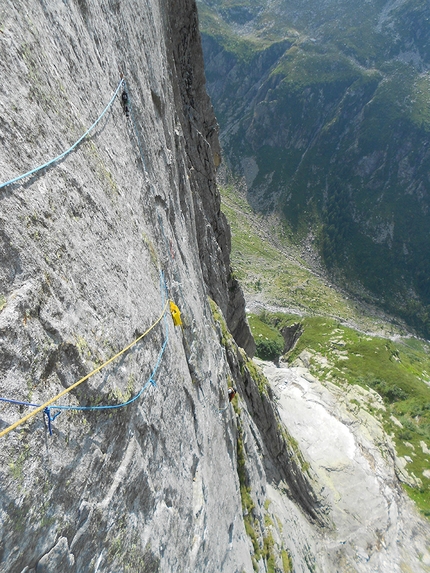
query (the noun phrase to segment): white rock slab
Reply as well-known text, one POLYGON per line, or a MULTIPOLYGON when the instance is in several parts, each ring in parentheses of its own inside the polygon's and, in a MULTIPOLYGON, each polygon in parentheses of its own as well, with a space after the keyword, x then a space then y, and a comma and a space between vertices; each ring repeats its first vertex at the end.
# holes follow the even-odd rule
POLYGON ((430 544, 430 525, 420 517, 410 501, 403 492, 395 473, 392 445, 378 421, 354 403, 349 405, 348 398, 357 397, 357 392, 349 393, 330 384, 324 385, 317 380, 303 367, 277 367, 270 363, 260 363, 277 397, 280 417, 290 433, 297 441, 305 458, 321 484, 322 493, 326 500, 334 531, 321 542, 321 554, 317 570, 330 572, 339 571, 375 572, 428 571, 427 561, 430 557, 428 548, 430 544))

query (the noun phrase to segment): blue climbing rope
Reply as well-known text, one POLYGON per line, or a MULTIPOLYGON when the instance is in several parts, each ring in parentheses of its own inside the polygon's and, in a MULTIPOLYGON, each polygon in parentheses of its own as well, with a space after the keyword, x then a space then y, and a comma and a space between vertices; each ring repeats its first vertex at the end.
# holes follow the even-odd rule
POLYGON ((0 401, 17 405, 20 405, 32 407, 40 407, 38 406, 40 405, 27 402, 10 399, 0 397, 0 401))
POLYGON ((128 99, 130 117, 132 122, 133 130, 135 134, 137 141, 141 159, 144 170, 144 172, 147 172, 141 143, 139 135, 134 117, 133 111, 133 107, 131 104, 131 99, 125 80, 124 81, 124 89, 126 90, 128 99))
POLYGON ((52 410, 75 410, 86 411, 109 410, 118 409, 127 406, 137 400, 150 385, 156 387, 155 375, 159 367, 168 341, 168 337, 166 337, 160 351, 155 365, 148 380, 138 393, 127 401, 119 404, 111 405, 87 406, 69 406, 57 405, 49 407, 52 410))
POLYGON ((162 234, 166 245, 166 249, 169 254, 170 258, 173 260, 172 252, 170 246, 170 245, 164 230, 164 227, 162 219, 159 213, 157 213, 157 216, 160 228, 161 228, 162 234))
POLYGON ((51 416, 51 409, 48 405, 43 411, 43 413, 46 418, 49 433, 52 437, 52 423, 61 413, 61 411, 57 412, 55 415, 51 416))
MULTIPOLYGON (((43 412, 46 417, 49 433, 52 436, 52 427, 51 423, 62 413, 60 411, 53 416, 51 416, 50 411, 50 407, 46 407, 43 412)), ((16 405, 20 405, 30 407, 40 407, 40 404, 33 404, 33 403, 0 397, 0 401, 16 405)))
MULTIPOLYGON (((87 406, 71 406, 55 405, 50 407, 51 410, 70 410, 89 411, 112 410, 125 407, 137 400, 150 385, 156 387, 155 377, 159 367, 168 342, 168 324, 167 315, 165 314, 163 319, 165 327, 165 339, 160 351, 155 365, 148 380, 137 394, 123 403, 111 405, 87 406)), ((166 300, 167 286, 165 282, 163 273, 160 270, 160 278, 163 308, 166 300)), ((58 414, 53 417, 55 418, 58 414)))
POLYGON ((4 183, 0 184, 0 189, 12 184, 16 183, 21 180, 29 176, 34 174, 39 171, 48 167, 63 158, 77 147, 89 134, 96 126, 104 116, 113 103, 119 91, 124 84, 125 83, 123 79, 121 79, 110 101, 102 113, 98 118, 91 126, 71 147, 59 155, 46 163, 35 168, 30 171, 12 179, 4 183))
MULTIPOLYGON (((46 418, 49 434, 52 435, 52 422, 60 415, 62 411, 90 411, 113 410, 125 407, 138 400, 143 393, 150 385, 156 388, 156 375, 160 366, 168 341, 169 328, 167 316, 166 312, 163 317, 164 327, 164 341, 160 350, 154 367, 147 381, 136 395, 123 403, 111 405, 87 406, 61 405, 48 406, 42 411, 46 418), (54 415, 50 415, 53 410, 57 411, 54 415)), ((164 308, 168 299, 168 290, 163 273, 160 269, 160 280, 162 303, 162 308, 164 308)), ((35 404, 28 402, 0 397, 0 401, 17 405, 40 408, 41 404, 35 404)))

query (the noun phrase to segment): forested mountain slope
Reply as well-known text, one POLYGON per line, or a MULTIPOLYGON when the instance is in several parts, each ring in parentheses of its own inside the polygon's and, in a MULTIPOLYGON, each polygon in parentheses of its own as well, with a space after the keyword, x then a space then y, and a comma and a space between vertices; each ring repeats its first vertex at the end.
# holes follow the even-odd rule
POLYGON ((221 128, 221 139, 226 159, 235 174, 244 175, 251 204, 264 212, 275 210, 284 213, 287 232, 296 243, 308 237, 333 276, 357 296, 374 301, 404 318, 423 335, 430 336, 430 211, 430 147, 430 12, 426 2, 419 0, 356 2, 318 2, 201 0, 199 5, 208 87, 221 128))

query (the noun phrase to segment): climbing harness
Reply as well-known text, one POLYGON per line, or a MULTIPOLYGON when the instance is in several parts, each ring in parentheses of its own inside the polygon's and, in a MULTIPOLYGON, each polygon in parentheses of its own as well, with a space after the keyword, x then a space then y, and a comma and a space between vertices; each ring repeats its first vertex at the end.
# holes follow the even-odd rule
MULTIPOLYGON (((47 419, 49 432, 52 436, 52 430, 51 423, 60 414, 62 410, 86 410, 86 411, 119 409, 126 406, 138 399, 150 384, 156 387, 155 378, 158 369, 168 341, 168 326, 165 319, 165 339, 159 354, 155 365, 147 382, 137 394, 129 400, 120 404, 101 406, 61 406, 57 405, 51 406, 55 402, 62 397, 97 373, 126 352, 146 336, 160 323, 163 318, 166 319, 166 313, 170 300, 165 300, 162 312, 158 319, 141 335, 128 345, 104 363, 64 390, 43 404, 41 405, 4 398, 0 398, 1 401, 19 405, 34 407, 37 408, 23 417, 19 420, 0 432, 0 437, 4 436, 37 414, 42 411, 47 419), (51 417, 51 410, 58 410, 60 411, 51 417)), ((162 290, 163 300, 167 291, 167 287, 164 283, 162 290)), ((161 272, 161 280, 164 282, 164 277, 161 272)))
POLYGON ((4 183, 0 184, 0 189, 15 183, 48 167, 62 159, 77 147, 89 134, 96 126, 104 116, 113 103, 118 93, 121 88, 125 83, 123 79, 121 79, 110 101, 102 113, 98 118, 91 126, 71 147, 59 155, 46 163, 35 168, 30 171, 23 174, 8 181, 4 183))

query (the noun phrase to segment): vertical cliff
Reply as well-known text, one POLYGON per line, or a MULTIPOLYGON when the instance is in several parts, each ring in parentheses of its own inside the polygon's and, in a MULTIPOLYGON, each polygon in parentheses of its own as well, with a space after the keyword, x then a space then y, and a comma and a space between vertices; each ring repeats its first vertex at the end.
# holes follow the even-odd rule
MULTIPOLYGON (((226 411, 220 424, 218 410, 227 401, 226 367, 220 356, 207 299, 209 293, 227 314, 229 265, 228 234, 215 184, 214 160, 219 154, 215 129, 208 138, 208 127, 216 125, 204 86, 194 2, 176 2, 174 8, 163 2, 10 2, 1 9, 1 116, 1 170, 3 182, 67 150, 101 114, 124 73, 129 99, 129 119, 120 104, 121 91, 97 127, 71 153, 47 169, 1 190, 1 397, 41 404, 111 357, 149 327, 161 314, 164 297, 158 270, 162 268, 169 293, 182 310, 185 330, 175 329, 168 317, 133 349, 58 402, 64 405, 112 405, 127 401, 149 381, 164 341, 168 342, 154 379, 137 401, 119 410, 62 412, 53 424, 53 436, 47 434, 42 413, 2 439, 1 571, 161 570, 233 570, 249 562, 249 549, 241 519, 234 451, 234 425, 231 410, 226 411), (206 399, 217 412, 208 409, 190 375, 190 364, 205 390, 206 399)), ((1 408, 2 429, 26 413, 29 408, 5 403, 1 408)))
MULTIPOLYGON (((215 169, 220 160, 216 121, 204 86, 203 64, 194 2, 89 0, 9 1, 0 8, 0 101, 1 181, 6 182, 68 151, 60 159, 20 180, 0 188, 0 371, 0 433, 60 393, 60 399, 1 437, 0 572, 225 571, 252 571, 253 565, 263 571, 272 555, 264 521, 268 464, 276 465, 276 456, 288 457, 288 441, 280 436, 273 445, 260 433, 270 420, 278 424, 265 384, 259 391, 246 353, 219 329, 224 316, 236 342, 252 355, 254 346, 245 320, 243 296, 229 268, 230 237, 215 182, 215 169), (168 296, 182 311, 183 328, 175 327, 165 305, 168 296), (244 385, 235 411, 227 400, 227 388, 233 382, 244 385), (247 402, 262 416, 259 428, 249 416, 247 402)), ((299 503, 318 520, 311 489, 299 478, 299 503)), ((277 480, 299 471, 293 452, 277 480)))

